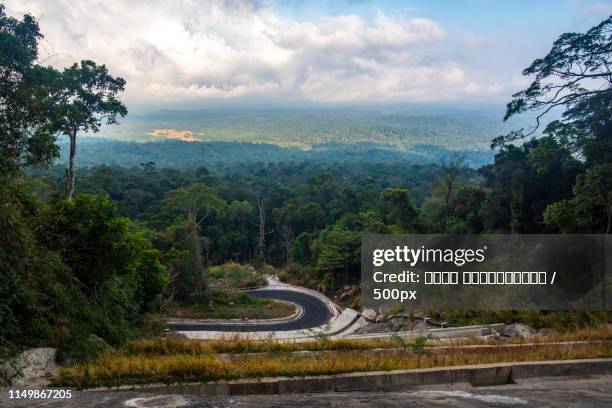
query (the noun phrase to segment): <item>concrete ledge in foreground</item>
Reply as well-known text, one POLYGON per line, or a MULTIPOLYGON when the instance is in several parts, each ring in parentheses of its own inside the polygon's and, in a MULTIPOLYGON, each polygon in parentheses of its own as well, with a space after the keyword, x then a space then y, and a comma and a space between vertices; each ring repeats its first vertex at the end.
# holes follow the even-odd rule
MULTIPOLYGON (((322 376, 292 377, 280 377, 210 383, 197 383, 166 385, 157 384, 138 387, 120 387, 121 390, 134 389, 145 392, 202 395, 229 395, 307 393, 362 391, 395 391, 417 386, 440 384, 469 383, 474 386, 486 386, 508 384, 518 379, 538 377, 612 375, 612 358, 607 359, 591 359, 489 364, 378 372, 356 373, 322 376)), ((108 390, 106 387, 89 391, 108 390)))

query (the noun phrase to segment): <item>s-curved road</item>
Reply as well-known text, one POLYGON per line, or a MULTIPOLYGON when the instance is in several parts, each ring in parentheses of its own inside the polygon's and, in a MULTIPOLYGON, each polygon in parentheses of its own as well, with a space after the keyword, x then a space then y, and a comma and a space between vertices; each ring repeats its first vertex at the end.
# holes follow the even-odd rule
POLYGON ((328 307, 321 299, 303 292, 281 289, 260 289, 246 292, 251 295, 259 297, 286 301, 294 303, 302 307, 304 313, 296 320, 286 322, 264 323, 249 323, 251 324, 240 323, 169 323, 170 327, 177 331, 212 331, 229 332, 282 331, 299 330, 322 326, 328 323, 332 319, 332 314, 328 307))

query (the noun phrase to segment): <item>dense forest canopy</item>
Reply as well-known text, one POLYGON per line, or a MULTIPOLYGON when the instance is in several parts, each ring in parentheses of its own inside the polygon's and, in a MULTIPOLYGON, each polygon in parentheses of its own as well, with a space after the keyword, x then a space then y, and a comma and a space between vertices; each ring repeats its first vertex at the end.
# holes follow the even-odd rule
MULTIPOLYGON (((317 162, 323 164, 334 162, 340 163, 345 162, 378 163, 405 161, 417 164, 429 164, 449 160, 458 153, 463 157, 467 166, 478 167, 493 162, 493 152, 489 150, 476 150, 466 149, 454 150, 432 145, 416 145, 406 150, 398 150, 390 146, 385 146, 369 143, 356 143, 352 144, 334 143, 315 145, 307 150, 291 147, 282 147, 265 143, 209 141, 205 142, 190 142, 174 140, 143 142, 129 142, 97 137, 80 138, 78 164, 83 167, 102 165, 111 165, 125 167, 137 167, 142 163, 152 161, 159 167, 171 167, 184 169, 205 166, 213 168, 218 172, 224 172, 238 164, 300 161, 317 162)), ((69 145, 63 138, 57 141, 61 151, 58 163, 68 162, 69 145)))
MULTIPOLYGON (((366 146, 361 149, 336 148, 325 152, 287 154, 280 147, 248 144, 198 144, 178 141, 142 145, 104 141, 84 143, 83 162, 74 181, 74 197, 65 194, 66 177, 64 165, 49 166, 59 155, 57 136, 67 132, 66 121, 79 99, 60 97, 71 90, 87 88, 91 77, 40 65, 37 58, 40 30, 31 15, 18 19, 7 17, 0 4, 0 249, 0 327, 0 348, 3 354, 31 345, 58 345, 69 359, 87 359, 87 352, 123 343, 149 312, 162 310, 169 302, 201 302, 207 297, 207 268, 231 261, 278 268, 284 278, 333 294, 341 285, 359 282, 361 233, 609 233, 612 222, 612 118, 610 66, 611 45, 610 18, 585 34, 565 34, 556 42, 550 54, 525 70, 525 75, 536 75, 536 81, 508 105, 508 116, 541 108, 546 93, 561 85, 544 85, 542 80, 557 74, 556 84, 567 84, 568 97, 552 103, 565 107, 562 119, 549 124, 543 137, 518 143, 519 131, 497 139, 493 160, 482 162, 457 149, 441 150, 439 146, 399 153, 366 146), (603 82, 593 89, 578 84, 576 75, 597 75, 603 82), (581 74, 562 68, 581 66, 581 74), (185 152, 186 146, 195 149, 192 156, 185 152)), ((96 106, 81 106, 71 130, 97 129, 102 120, 112 123, 127 112, 116 98, 124 83, 94 63, 86 61, 72 68, 103 77, 101 88, 113 98, 101 101, 89 93, 85 98, 96 106)))
POLYGON ((527 126, 535 116, 528 113, 523 116, 514 117, 507 122, 500 121, 500 116, 503 112, 503 105, 493 104, 489 106, 478 106, 453 107, 416 105, 388 106, 381 108, 290 108, 282 109, 260 108, 188 110, 165 110, 130 114, 120 126, 106 127, 101 130, 101 134, 112 139, 128 141, 154 141, 168 139, 173 140, 264 143, 282 147, 290 147, 306 150, 319 145, 340 144, 367 144, 379 147, 390 147, 397 151, 409 150, 419 145, 427 145, 454 150, 467 148, 479 151, 488 151, 492 136, 509 131, 516 127, 527 126))

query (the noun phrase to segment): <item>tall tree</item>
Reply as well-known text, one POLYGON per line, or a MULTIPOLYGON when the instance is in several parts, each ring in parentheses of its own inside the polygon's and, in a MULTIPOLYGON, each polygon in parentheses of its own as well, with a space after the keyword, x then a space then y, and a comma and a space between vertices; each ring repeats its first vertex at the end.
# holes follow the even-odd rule
POLYGON ((239 231, 243 232, 245 228, 245 224, 248 216, 252 213, 253 209, 250 203, 246 200, 242 201, 235 200, 230 203, 229 208, 230 217, 237 222, 239 231))
POLYGON ((290 260, 289 253, 290 248, 294 241, 295 237, 294 231, 291 226, 286 224, 282 224, 280 228, 280 236, 281 244, 285 251, 285 257, 286 265, 289 265, 290 260))
POLYGON ((250 221, 253 225, 257 226, 258 230, 258 236, 257 253, 258 263, 263 265, 265 261, 264 255, 265 241, 265 236, 273 233, 275 229, 270 229, 266 230, 266 211, 264 205, 264 201, 260 198, 259 193, 256 195, 257 211, 258 216, 256 221, 250 221))
POLYGON ((38 52, 38 43, 43 36, 40 32, 38 24, 32 16, 26 15, 20 20, 6 16, 4 5, 0 4, 0 174, 7 174, 28 165, 45 164, 50 162, 59 154, 55 142, 55 133, 51 112, 54 106, 51 90, 59 75, 58 71, 37 64, 38 52))
POLYGON ((599 233, 610 234, 612 230, 612 164, 594 166, 585 173, 578 176, 573 191, 573 197, 568 200, 563 200, 548 206, 544 213, 544 220, 547 224, 558 228, 565 233, 599 233))
POLYGON ((507 145, 496 154, 494 163, 481 168, 480 172, 484 177, 484 186, 487 191, 487 207, 484 212, 486 230, 493 232, 540 233, 548 232, 542 215, 547 205, 571 197, 572 187, 578 174, 583 171, 583 164, 575 158, 567 148, 557 142, 554 138, 547 136, 527 142, 521 146, 507 145))
POLYGON ((61 76, 61 88, 57 96, 58 109, 57 124, 59 131, 66 135, 70 138, 69 166, 67 170, 66 199, 71 200, 74 192, 75 172, 76 138, 79 131, 97 133, 103 124, 117 124, 118 118, 127 115, 127 108, 117 99, 118 94, 124 90, 125 81, 121 78, 111 76, 105 65, 98 66, 94 61, 84 60, 79 64, 75 64, 64 70, 61 76))
POLYGON ((166 195, 164 199, 164 207, 171 212, 180 212, 185 222, 185 227, 187 231, 187 246, 191 255, 192 266, 196 279, 196 286, 195 290, 196 296, 200 294, 204 286, 201 271, 203 267, 202 254, 202 240, 199 233, 201 224, 210 216, 215 213, 221 213, 225 212, 226 204, 224 200, 219 197, 213 189, 201 183, 196 183, 188 187, 170 191, 166 195))
POLYGON ((338 273, 343 272, 347 283, 348 282, 351 270, 357 270, 356 266, 359 265, 359 232, 347 230, 344 226, 337 224, 328 227, 322 231, 317 244, 320 249, 316 261, 316 266, 320 271, 324 273, 323 280, 326 286, 326 290, 333 294, 337 288, 335 282, 338 278, 338 273))
POLYGON ((531 111, 538 113, 535 126, 527 132, 522 129, 500 136, 493 141, 493 146, 497 147, 533 134, 539 128, 542 117, 559 106, 565 109, 560 120, 552 121, 546 128, 544 132, 554 137, 564 145, 582 154, 589 164, 604 163, 612 158, 612 70, 612 16, 584 33, 565 33, 557 39, 549 53, 544 58, 536 59, 522 74, 526 76, 536 75, 528 88, 513 95, 513 100, 508 104, 504 120, 521 113, 531 111))
POLYGON ((396 224, 403 233, 413 232, 415 229, 417 224, 418 212, 413 203, 409 192, 407 189, 395 188, 386 188, 380 195, 381 202, 383 206, 386 221, 392 223, 396 224))

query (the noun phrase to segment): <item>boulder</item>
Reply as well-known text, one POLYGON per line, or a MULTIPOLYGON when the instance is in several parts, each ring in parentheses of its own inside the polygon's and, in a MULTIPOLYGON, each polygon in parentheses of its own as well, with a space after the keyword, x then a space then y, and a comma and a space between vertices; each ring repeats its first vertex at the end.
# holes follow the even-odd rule
POLYGON ((374 321, 376 321, 377 313, 374 309, 369 309, 365 308, 367 309, 363 309, 362 313, 361 313, 363 317, 367 320, 374 321))
POLYGON ((503 334, 512 337, 521 337, 526 339, 531 337, 535 334, 533 329, 527 325, 522 323, 515 323, 506 325, 503 331, 503 334))
POLYGON ((9 361, 0 361, 0 386, 4 386, 11 385, 14 380, 18 378, 22 374, 23 368, 18 358, 16 358, 9 361))
POLYGON ((55 362, 57 351, 55 348, 36 348, 24 351, 16 358, 0 366, 0 378, 6 382, 13 386, 23 386, 32 384, 35 380, 54 376, 58 374, 59 369, 55 362))

